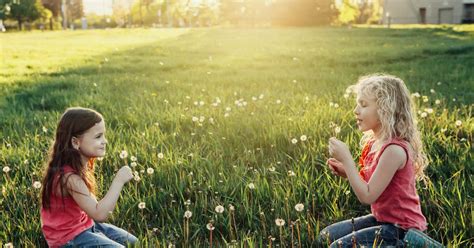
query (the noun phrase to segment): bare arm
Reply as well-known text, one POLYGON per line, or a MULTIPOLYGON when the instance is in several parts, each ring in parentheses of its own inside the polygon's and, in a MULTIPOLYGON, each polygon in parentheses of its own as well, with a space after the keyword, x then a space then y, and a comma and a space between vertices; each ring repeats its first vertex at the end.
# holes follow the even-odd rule
POLYGON ((109 212, 113 211, 120 195, 120 193, 125 183, 129 181, 132 177, 131 169, 127 166, 123 166, 119 171, 113 181, 108 191, 104 197, 99 201, 97 201, 96 197, 90 192, 85 183, 80 176, 74 174, 70 176, 67 182, 67 186, 69 194, 70 194, 82 210, 83 210, 92 218, 97 221, 101 222, 106 220, 108 216, 109 212))
POLYGON ((405 165, 407 158, 407 156, 404 149, 397 145, 389 145, 383 152, 375 170, 368 183, 367 183, 360 178, 356 167, 354 161, 346 161, 344 165, 348 180, 360 202, 367 204, 371 204, 377 200, 389 184, 398 169, 405 165))

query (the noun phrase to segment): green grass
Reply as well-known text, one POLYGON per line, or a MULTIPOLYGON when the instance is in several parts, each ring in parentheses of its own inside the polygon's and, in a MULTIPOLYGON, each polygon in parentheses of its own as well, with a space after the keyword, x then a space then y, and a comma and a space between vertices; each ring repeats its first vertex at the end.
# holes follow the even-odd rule
POLYGON ((213 241, 223 244, 236 240, 239 245, 258 246, 268 245, 270 235, 276 238, 273 245, 282 242, 275 218, 287 220, 281 236, 288 247, 292 239, 289 221, 298 219, 302 243, 306 246, 315 245, 315 235, 327 224, 369 213, 370 208, 359 203, 347 182, 332 176, 324 164, 327 157, 327 139, 335 134, 333 124, 342 127, 338 137, 349 143, 355 158, 360 154, 359 137, 352 112, 355 99, 342 97, 346 87, 365 74, 379 72, 394 74, 404 79, 412 93, 418 92, 429 99, 415 98, 419 111, 433 107, 433 113, 424 118, 418 117, 430 163, 427 171, 432 183, 418 186, 423 211, 429 222, 428 234, 446 245, 463 247, 473 242, 473 172, 472 145, 474 127, 472 115, 474 84, 474 33, 453 28, 397 29, 288 28, 284 29, 150 29, 40 32, 1 34, 0 105, 0 166, 12 168, 8 173, 0 172, 1 195, 0 200, 0 245, 11 241, 17 246, 45 246, 40 227, 39 190, 32 187, 33 182, 41 179, 42 168, 60 115, 68 106, 92 107, 104 115, 108 131, 108 154, 97 166, 96 173, 101 196, 107 191, 116 170, 125 164, 130 164, 130 156, 137 156, 141 180, 130 182, 124 189, 110 222, 131 231, 147 246, 185 243, 183 215, 187 208, 194 214, 189 221, 189 244, 204 246, 209 242, 208 221, 214 220, 213 241), (290 140, 307 134, 308 140, 293 145, 290 140), (302 202, 306 209, 299 214, 293 207, 302 202), (220 204, 226 208, 223 214, 216 214, 214 208, 220 204), (125 149, 130 155, 124 161, 118 156, 125 149), (138 209, 138 202, 146 202, 146 209, 138 209), (232 215, 229 209, 229 203, 236 207, 232 215), (147 174, 147 168, 154 168, 154 174, 147 174), (338 103, 338 108, 331 107, 330 102, 338 103), (254 183, 255 189, 249 189, 248 183, 254 183), (463 121, 461 126, 454 125, 457 120, 463 121), (288 176, 290 169, 296 176, 288 176), (192 121, 202 116, 203 121, 192 121))

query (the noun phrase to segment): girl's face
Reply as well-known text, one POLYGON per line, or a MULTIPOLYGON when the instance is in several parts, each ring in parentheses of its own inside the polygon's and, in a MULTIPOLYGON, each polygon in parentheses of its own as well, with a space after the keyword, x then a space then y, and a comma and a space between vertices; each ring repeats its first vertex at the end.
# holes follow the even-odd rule
POLYGON ((377 111, 377 107, 376 98, 370 97, 365 94, 359 94, 357 97, 357 103, 356 107, 353 111, 357 120, 357 124, 359 129, 363 132, 371 130, 376 134, 379 129, 381 124, 380 123, 377 111))
POLYGON ((101 157, 105 156, 106 148, 107 141, 105 137, 105 123, 102 119, 102 121, 96 124, 79 137, 73 137, 73 146, 80 151, 81 155, 87 158, 101 157))

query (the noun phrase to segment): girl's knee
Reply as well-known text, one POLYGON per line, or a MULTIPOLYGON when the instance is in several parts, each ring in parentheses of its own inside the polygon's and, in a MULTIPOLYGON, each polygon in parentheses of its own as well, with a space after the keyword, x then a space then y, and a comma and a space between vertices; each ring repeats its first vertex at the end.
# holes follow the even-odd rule
POLYGON ((329 245, 331 242, 329 230, 329 228, 327 227, 320 231, 317 238, 319 244, 322 245, 329 245))

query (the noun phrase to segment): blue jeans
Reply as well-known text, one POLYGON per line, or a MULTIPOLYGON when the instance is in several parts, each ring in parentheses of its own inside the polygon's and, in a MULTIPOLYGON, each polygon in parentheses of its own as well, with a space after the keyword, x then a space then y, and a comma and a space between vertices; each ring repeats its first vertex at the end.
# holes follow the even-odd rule
POLYGON ((335 248, 342 247, 353 247, 353 243, 358 247, 362 245, 372 247, 375 243, 375 247, 384 247, 388 246, 399 247, 403 247, 403 238, 405 234, 405 230, 390 223, 386 223, 378 222, 372 214, 360 217, 354 219, 354 225, 352 225, 352 220, 347 220, 335 223, 323 229, 319 235, 318 239, 321 245, 325 244, 335 248))
POLYGON ((126 231, 113 225, 105 223, 94 222, 94 225, 90 228, 84 231, 71 240, 62 247, 124 247, 128 245, 132 245, 137 243, 138 239, 134 236, 126 231))

